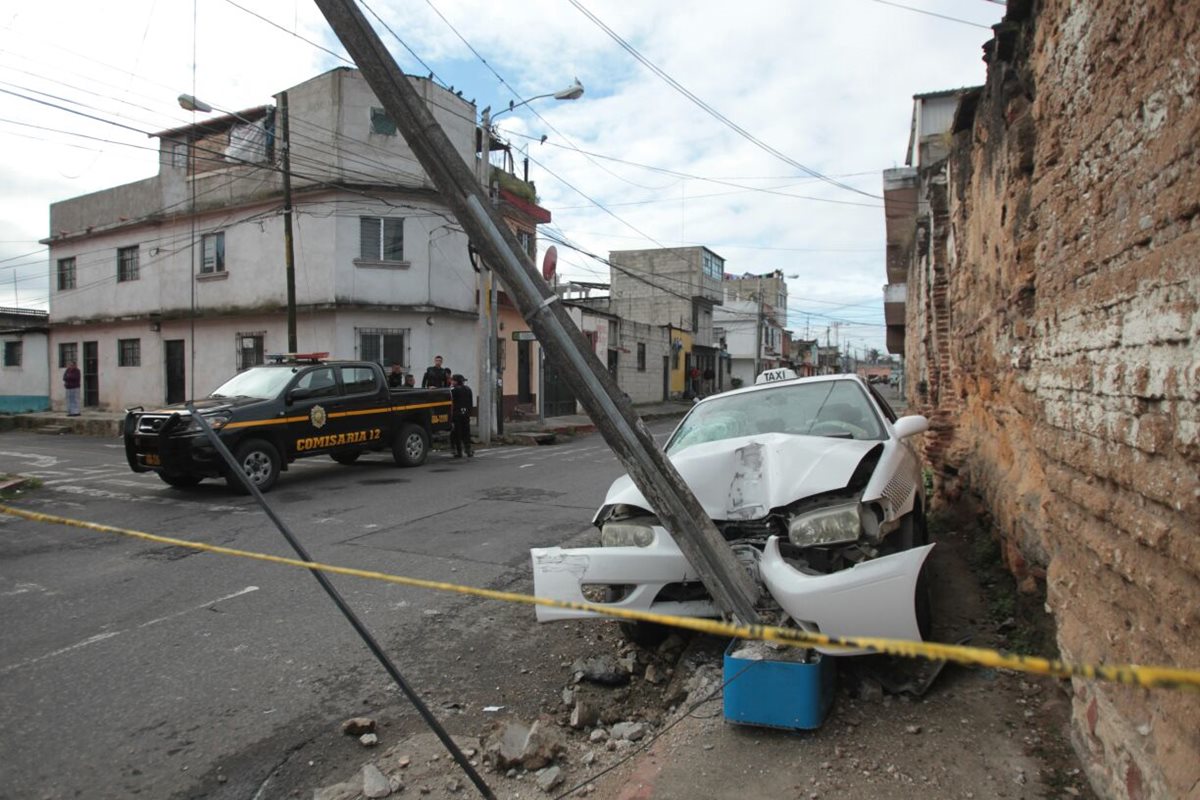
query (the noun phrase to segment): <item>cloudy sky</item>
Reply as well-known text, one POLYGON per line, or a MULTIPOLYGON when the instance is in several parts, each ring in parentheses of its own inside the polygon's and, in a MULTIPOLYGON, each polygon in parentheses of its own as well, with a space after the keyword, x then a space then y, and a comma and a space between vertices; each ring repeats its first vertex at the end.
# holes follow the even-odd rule
MULTIPOLYGON (((982 83, 981 47, 1005 9, 995 0, 647 0, 635 3, 620 0, 369 0, 366 13, 384 21, 375 26, 405 71, 435 77, 492 109, 565 87, 577 76, 587 91, 577 102, 537 101, 497 118, 498 132, 529 157, 542 204, 554 214, 547 233, 580 249, 559 246, 561 276, 584 281, 608 281, 608 267, 588 255, 624 249, 705 245, 725 258, 728 273, 782 271, 789 276, 789 325, 797 335, 834 336, 858 350, 883 347, 881 286, 885 281, 881 170, 904 164, 913 94, 982 83)), ((119 3, 63 1, 9 3, 0 16, 0 306, 48 308, 47 236, 49 203, 156 174, 156 142, 145 134, 193 121, 175 100, 184 91, 228 111, 271 102, 272 95, 346 61, 344 52, 312 1, 303 0, 123 0, 119 3)))

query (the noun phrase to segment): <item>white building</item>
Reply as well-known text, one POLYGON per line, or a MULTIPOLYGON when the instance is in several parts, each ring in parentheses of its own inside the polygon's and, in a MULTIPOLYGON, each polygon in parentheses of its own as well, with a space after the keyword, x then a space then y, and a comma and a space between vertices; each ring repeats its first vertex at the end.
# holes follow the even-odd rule
POLYGON ((785 349, 785 330, 788 300, 787 286, 782 271, 776 271, 762 275, 726 276, 724 283, 724 305, 714 308, 713 323, 724 331, 725 351, 730 363, 730 378, 740 380, 742 385, 751 385, 762 371, 784 365, 788 359, 785 349))
MULTIPOLYGON (((261 106, 160 133, 160 169, 155 177, 53 204, 50 211, 50 354, 55 365, 75 358, 84 372, 84 406, 117 409, 132 405, 156 405, 204 395, 237 370, 262 361, 266 353, 288 351, 282 152, 283 114, 279 106, 261 106)), ((293 207, 297 351, 398 363, 419 375, 438 353, 454 371, 474 375, 479 359, 476 281, 465 236, 358 71, 340 67, 287 90, 293 207)), ((424 78, 409 78, 467 164, 476 164, 475 107, 424 78)), ((51 399, 56 408, 66 404, 62 385, 52 380, 51 399)))
POLYGON ((47 410, 49 406, 49 370, 47 313, 39 310, 12 308, 0 308, 0 413, 21 413, 47 410))

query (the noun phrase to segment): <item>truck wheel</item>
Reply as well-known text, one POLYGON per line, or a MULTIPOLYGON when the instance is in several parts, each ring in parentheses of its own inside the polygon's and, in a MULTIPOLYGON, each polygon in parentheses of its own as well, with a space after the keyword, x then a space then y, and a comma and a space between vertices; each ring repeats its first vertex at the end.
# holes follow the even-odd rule
POLYGON ((165 483, 171 486, 179 488, 185 488, 192 487, 198 484, 202 479, 201 477, 192 475, 158 472, 159 478, 165 483))
POLYGON ((426 459, 430 444, 428 432, 422 427, 413 423, 408 423, 401 426, 393 441, 392 448, 393 456, 397 465, 404 467, 413 467, 421 465, 426 459))
MULTIPOLYGON (((278 478, 280 470, 280 457, 275 447, 264 440, 250 440, 240 445, 236 450, 235 459, 239 467, 260 492, 264 493, 270 490, 278 478)), ((225 478, 228 486, 236 492, 242 494, 249 493, 236 475, 230 475, 225 478)))
POLYGON ((331 454, 331 459, 340 464, 347 465, 355 463, 363 452, 360 450, 352 450, 350 451, 336 452, 331 454))

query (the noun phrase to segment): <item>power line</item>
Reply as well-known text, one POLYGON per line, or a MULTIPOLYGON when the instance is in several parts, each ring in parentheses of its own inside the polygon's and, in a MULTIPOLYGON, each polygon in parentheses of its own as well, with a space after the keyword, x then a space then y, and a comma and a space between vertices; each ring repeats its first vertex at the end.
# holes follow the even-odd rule
POLYGON ((568 1, 631 55, 674 89, 711 116, 724 124, 740 136, 764 151, 803 172, 839 188, 874 199, 884 199, 880 196, 872 194, 836 180, 793 159, 767 144, 722 114, 706 102, 687 89, 667 73, 652 62, 609 27, 578 0, 568 1))

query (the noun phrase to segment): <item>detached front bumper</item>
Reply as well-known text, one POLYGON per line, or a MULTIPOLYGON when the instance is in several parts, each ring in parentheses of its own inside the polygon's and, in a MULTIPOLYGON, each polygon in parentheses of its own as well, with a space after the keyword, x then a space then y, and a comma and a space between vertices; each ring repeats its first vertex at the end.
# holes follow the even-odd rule
MULTIPOLYGON (((535 596, 580 603, 594 602, 584 596, 582 588, 589 585, 622 585, 631 587, 631 591, 621 601, 610 604, 615 608, 685 616, 716 617, 720 613, 711 601, 655 601, 659 592, 670 583, 700 582, 699 575, 663 528, 655 526, 653 542, 648 547, 548 548, 531 548, 535 596)), ((536 606, 536 615, 539 622, 603 616, 587 611, 536 606)))
MULTIPOLYGON (((833 636, 857 636, 920 640, 914 601, 918 574, 933 545, 929 545, 868 561, 838 573, 813 575, 801 572, 789 565, 781 556, 774 536, 765 547, 759 566, 764 584, 783 610, 804 629, 833 636)), ((611 607, 680 616, 717 617, 721 614, 711 599, 681 602, 656 600, 660 591, 669 584, 700 581, 699 576, 665 529, 654 527, 654 540, 649 547, 537 548, 531 550, 535 595, 543 598, 580 603, 592 602, 583 595, 583 587, 591 585, 615 585, 632 587, 625 597, 611 607)), ((536 606, 536 618, 541 622, 602 616, 593 612, 536 606)), ((845 650, 830 650, 830 654, 845 655, 845 650)))

